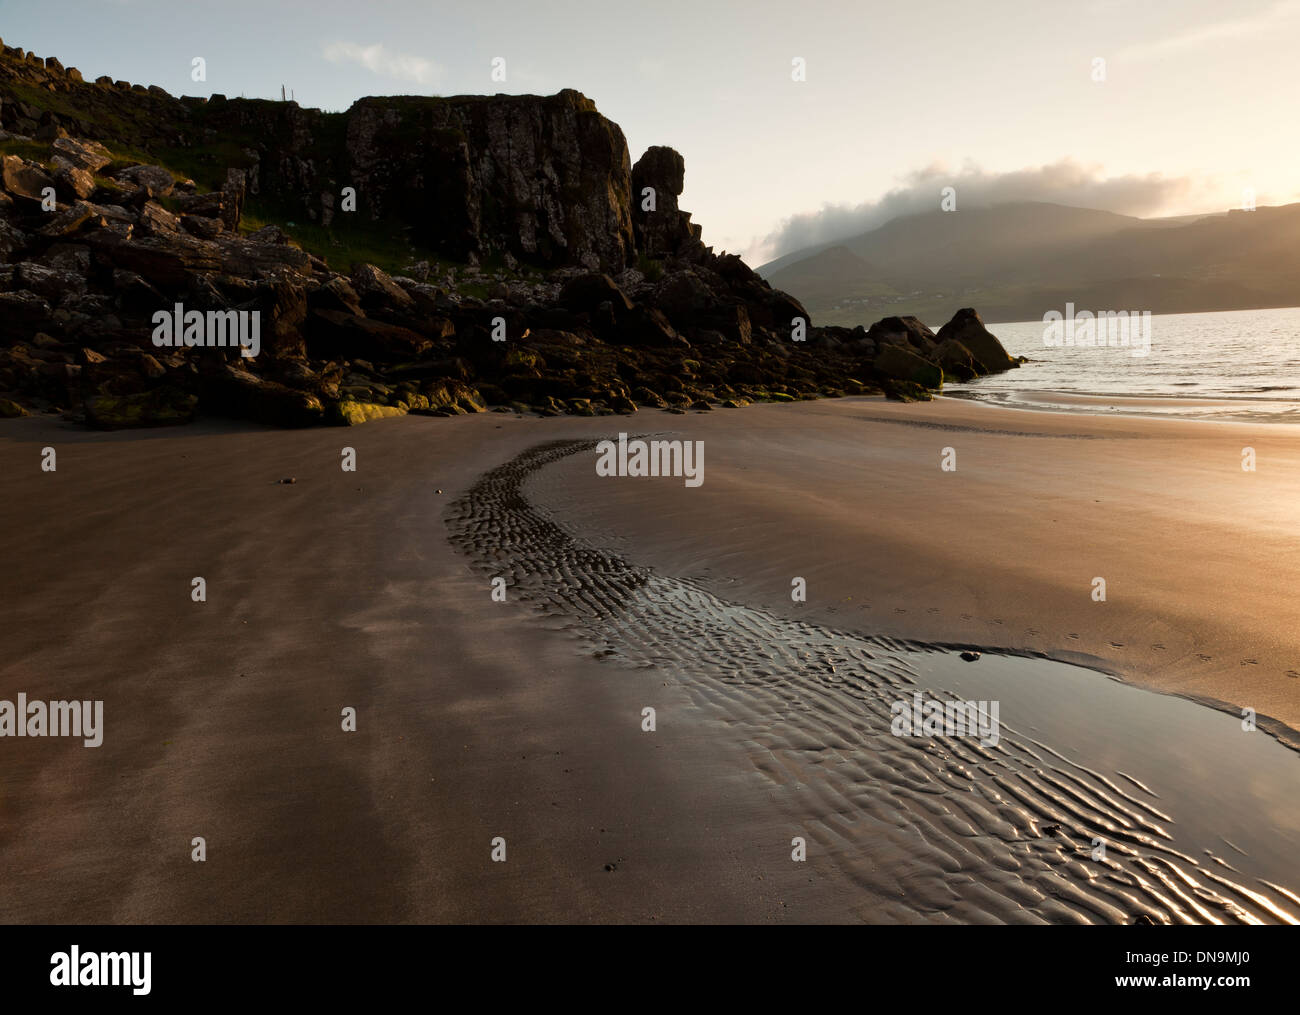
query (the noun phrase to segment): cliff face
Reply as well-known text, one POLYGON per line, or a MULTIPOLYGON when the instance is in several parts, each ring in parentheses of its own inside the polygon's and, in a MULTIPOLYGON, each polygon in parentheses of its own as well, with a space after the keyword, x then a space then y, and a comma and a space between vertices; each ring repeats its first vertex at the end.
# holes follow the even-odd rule
POLYGON ((621 129, 598 113, 592 101, 568 89, 550 97, 366 98, 348 110, 343 156, 349 177, 379 217, 410 218, 429 243, 439 244, 451 254, 503 251, 528 262, 544 264, 576 264, 619 272, 634 258, 628 147, 621 129))
POLYGON ((356 213, 373 221, 400 223, 411 239, 454 261, 503 254, 541 267, 576 266, 617 272, 634 262, 630 158, 622 129, 599 114, 593 102, 572 89, 551 96, 390 97, 361 99, 346 112, 333 114, 267 100, 174 98, 161 89, 102 78, 88 84, 75 69, 5 46, 0 57, 0 128, 17 134, 54 137, 59 129, 121 147, 170 154, 176 162, 207 164, 218 179, 229 164, 245 172, 248 193, 271 200, 288 215, 328 226, 341 208, 343 187, 356 189, 356 213))

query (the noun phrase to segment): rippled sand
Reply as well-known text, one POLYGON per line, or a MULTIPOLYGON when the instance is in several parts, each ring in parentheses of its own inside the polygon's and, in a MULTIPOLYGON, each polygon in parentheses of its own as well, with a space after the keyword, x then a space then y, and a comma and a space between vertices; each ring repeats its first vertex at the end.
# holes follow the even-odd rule
POLYGON ((1179 833, 1180 820, 1195 815, 1211 792, 1178 757, 1147 758, 1140 749, 1120 753, 1125 770, 1090 765, 1088 746, 1070 751, 1033 732, 1053 716, 1103 735, 1111 749, 1133 737, 1162 738, 1162 726, 1182 730, 1190 710, 1208 724, 1196 749, 1223 758, 1215 773, 1236 811, 1217 815, 1218 828, 1259 827, 1259 817, 1291 804, 1300 793, 1300 758, 1267 738, 1244 739, 1235 721, 1198 705, 1119 686, 1102 675, 1048 660, 984 656, 977 670, 960 672, 961 695, 932 681, 958 678, 951 651, 837 631, 722 600, 689 581, 636 566, 568 531, 564 521, 529 501, 526 484, 533 474, 560 459, 594 451, 594 441, 545 444, 490 472, 450 509, 449 529, 487 575, 498 577, 581 640, 581 650, 637 671, 660 672, 685 688, 701 709, 722 719, 762 774, 786 790, 791 822, 831 855, 864 891, 859 912, 871 919, 971 922, 1124 923, 1142 915, 1163 923, 1298 923, 1292 851, 1261 857, 1215 855, 1241 849, 1201 827, 1199 842, 1179 833), (903 737, 891 735, 891 705, 923 687, 927 699, 1001 700, 1003 734, 994 747, 971 737, 903 737), (1032 684, 1052 691, 1047 696, 1023 693, 1032 684), (1017 670, 1024 686, 1004 678, 1017 670))

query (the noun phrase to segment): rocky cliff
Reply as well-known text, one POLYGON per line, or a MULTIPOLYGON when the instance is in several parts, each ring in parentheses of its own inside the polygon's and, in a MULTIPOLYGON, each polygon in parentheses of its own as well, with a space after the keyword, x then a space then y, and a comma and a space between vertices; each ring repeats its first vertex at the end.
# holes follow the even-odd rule
POLYGON ((654 407, 675 411, 880 391, 902 398, 923 397, 947 376, 965 378, 1015 365, 972 310, 963 311, 936 337, 912 318, 889 318, 868 329, 814 328, 800 303, 761 280, 738 256, 715 253, 678 205, 686 167, 672 148, 652 147, 631 167, 623 133, 581 95, 362 99, 345 113, 329 114, 285 102, 184 98, 106 78, 90 83, 57 61, 3 46, 0 68, 0 416, 47 410, 103 427, 180 423, 201 412, 279 424, 350 423, 409 411, 445 415, 485 409, 597 415, 654 407), (255 356, 223 340, 234 323, 259 328, 255 356), (395 270, 349 254, 364 240, 395 270), (159 317, 177 322, 172 341, 159 342, 159 317))
POLYGON ((289 102, 244 99, 173 97, 161 90, 103 78, 87 83, 76 69, 6 46, 0 64, 0 129, 41 139, 62 129, 75 136, 94 138, 113 148, 179 155, 178 162, 224 172, 228 163, 244 171, 248 191, 288 217, 329 226, 340 208, 343 187, 354 189, 357 213, 376 222, 397 222, 417 242, 452 260, 508 254, 522 262, 544 266, 573 265, 618 272, 634 260, 629 153, 621 128, 599 114, 593 102, 572 89, 550 96, 385 97, 360 99, 345 113, 330 114, 289 102))

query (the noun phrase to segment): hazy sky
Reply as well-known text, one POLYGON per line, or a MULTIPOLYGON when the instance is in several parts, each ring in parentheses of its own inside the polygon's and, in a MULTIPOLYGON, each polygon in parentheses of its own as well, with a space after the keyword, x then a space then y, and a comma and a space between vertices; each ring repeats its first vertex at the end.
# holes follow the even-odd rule
POLYGON ((674 146, 687 160, 683 202, 715 248, 743 252, 755 265, 800 244, 844 235, 901 209, 938 206, 941 186, 956 185, 959 201, 1052 199, 1135 214, 1169 214, 1239 207, 1245 187, 1254 187, 1260 205, 1300 200, 1300 71, 1300 0, 900 0, 873 2, 658 0, 475 0, 463 3, 228 1, 216 5, 154 0, 0 0, 0 33, 5 41, 79 67, 88 79, 104 74, 181 93, 277 97, 284 83, 303 105, 342 110, 362 95, 582 91, 625 130, 633 161, 652 143, 674 146), (194 56, 206 59, 206 83, 189 79, 194 56), (491 81, 491 62, 505 58, 506 82, 491 81), (806 60, 806 81, 791 80, 795 57, 806 60), (1094 58, 1105 59, 1105 81, 1094 81, 1094 58))

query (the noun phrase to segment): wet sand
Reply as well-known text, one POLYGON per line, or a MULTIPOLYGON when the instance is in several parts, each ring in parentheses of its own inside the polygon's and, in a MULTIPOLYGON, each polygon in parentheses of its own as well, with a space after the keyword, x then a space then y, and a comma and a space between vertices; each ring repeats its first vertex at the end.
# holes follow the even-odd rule
POLYGON ((1293 542, 1300 442, 1284 428, 1201 424, 1036 415, 947 400, 918 407, 858 399, 676 416, 645 411, 630 419, 404 418, 352 429, 288 433, 214 424, 168 432, 92 435, 46 420, 19 420, 0 428, 10 632, 0 672, 0 697, 104 698, 105 746, 6 738, 0 858, 15 887, 0 903, 4 921, 983 921, 1113 922, 1143 911, 1163 920, 1283 919, 1285 891, 1251 899, 1281 863, 1263 844, 1294 851, 1296 811, 1281 804, 1300 761, 1262 734, 1237 751, 1227 715, 1118 686, 1098 674, 1033 706, 1036 728, 1012 720, 999 748, 886 737, 876 725, 891 696, 982 680, 1016 703, 1016 666, 1055 687, 1085 678, 1079 669, 987 656, 964 672, 890 639, 959 642, 1088 660, 1139 684, 1240 704, 1298 726, 1293 542), (540 468, 518 458, 543 441, 600 439, 623 429, 704 439, 706 482, 596 478, 590 455, 561 448, 540 468), (1163 787, 1176 765, 1113 752, 1164 716, 1164 737, 1188 728, 1226 760, 1204 800, 1261 768, 1254 825, 1234 813, 1219 826, 1193 819, 1198 786, 1163 787), (1109 709, 1108 689, 1145 694, 1126 734, 1067 736, 1048 721, 1075 698, 1081 713, 1109 709), (1113 868, 1076 856, 1089 823, 1114 831, 1113 868), (1089 761, 1156 769, 1136 785, 1089 761), (489 576, 513 576, 506 603, 491 602, 489 576), (1257 447, 1259 473, 1240 472, 1241 444, 1257 447), (790 603, 790 576, 808 578, 809 602, 790 603), (58 473, 39 472, 39 449, 58 448, 58 473), (338 470, 343 445, 358 449, 358 474, 338 470), (191 576, 208 578, 208 603, 190 602, 191 576), (340 732, 340 708, 358 708, 358 733, 340 732), (809 862, 790 862, 794 835, 809 838, 809 862), (1092 575, 1107 576, 1108 602, 1091 602, 1092 575), (207 863, 190 862, 192 836, 207 837, 207 863), (939 470, 942 447, 957 449, 957 473, 939 470), (534 583, 569 559, 568 581, 534 583), (495 835, 507 838, 507 862, 489 859, 495 835), (654 734, 639 729, 645 705, 659 712, 654 734), (482 495, 490 482, 516 485, 495 502, 482 495))

